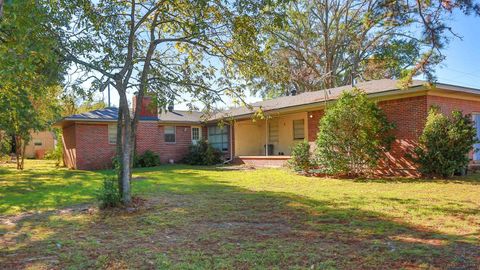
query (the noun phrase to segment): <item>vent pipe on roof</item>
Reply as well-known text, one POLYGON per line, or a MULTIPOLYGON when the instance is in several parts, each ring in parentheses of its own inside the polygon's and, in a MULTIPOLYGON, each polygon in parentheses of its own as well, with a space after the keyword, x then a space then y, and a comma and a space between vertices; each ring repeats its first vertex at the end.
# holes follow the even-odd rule
POLYGON ((169 112, 173 112, 174 108, 174 102, 172 101, 170 101, 167 108, 169 112))

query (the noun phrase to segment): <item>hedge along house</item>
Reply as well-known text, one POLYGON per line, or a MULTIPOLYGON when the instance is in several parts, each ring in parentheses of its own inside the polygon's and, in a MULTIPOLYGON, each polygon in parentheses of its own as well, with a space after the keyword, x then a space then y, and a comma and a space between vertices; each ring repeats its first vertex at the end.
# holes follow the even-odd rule
MULTIPOLYGON (((240 163, 262 166, 281 166, 290 158, 291 148, 297 142, 307 140, 313 147, 318 130, 318 124, 326 106, 337 99, 342 92, 351 90, 353 86, 345 86, 336 88, 287 96, 255 103, 248 107, 240 107, 220 112, 205 118, 200 112, 170 111, 158 115, 155 108, 150 109, 148 97, 144 100, 137 132, 136 150, 138 154, 150 149, 159 154, 162 162, 179 162, 188 151, 188 146, 202 138, 224 153, 225 160, 240 163), (263 118, 255 117, 258 111, 262 111, 263 118)), ((379 168, 379 173, 393 175, 417 175, 416 167, 405 156, 415 145, 424 127, 429 108, 434 105, 439 106, 444 114, 456 109, 471 115, 480 128, 480 90, 445 84, 428 85, 423 81, 413 81, 408 89, 399 89, 397 81, 384 79, 360 83, 355 86, 365 91, 385 112, 389 120, 397 125, 394 134, 396 139, 390 152, 386 153, 386 160, 379 168)), ((110 167, 115 150, 117 108, 105 109, 68 117, 61 120, 56 124, 63 127, 66 164, 71 168, 86 169, 97 169, 110 167)), ((480 154, 471 155, 473 162, 480 161, 480 154)))

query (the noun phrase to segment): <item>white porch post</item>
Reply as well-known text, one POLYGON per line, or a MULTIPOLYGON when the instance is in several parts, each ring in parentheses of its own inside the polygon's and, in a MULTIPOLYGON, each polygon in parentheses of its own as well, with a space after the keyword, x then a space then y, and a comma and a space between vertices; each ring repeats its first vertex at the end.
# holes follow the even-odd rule
POLYGON ((266 131, 265 146, 265 156, 268 156, 268 135, 269 137, 268 130, 268 118, 266 118, 265 121, 266 131))

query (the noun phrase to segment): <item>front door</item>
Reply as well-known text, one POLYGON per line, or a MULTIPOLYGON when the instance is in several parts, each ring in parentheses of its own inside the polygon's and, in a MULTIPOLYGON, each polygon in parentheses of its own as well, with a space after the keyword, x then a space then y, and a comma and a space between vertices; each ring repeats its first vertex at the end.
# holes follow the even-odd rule
MULTIPOLYGON (((474 121, 477 134, 477 138, 480 138, 480 114, 473 114, 473 119, 474 121)), ((478 143, 474 145, 474 147, 475 151, 473 155, 473 160, 476 161, 480 161, 480 143, 478 143)))
POLYGON ((192 144, 197 144, 198 142, 201 138, 201 127, 197 126, 195 126, 191 128, 192 144))

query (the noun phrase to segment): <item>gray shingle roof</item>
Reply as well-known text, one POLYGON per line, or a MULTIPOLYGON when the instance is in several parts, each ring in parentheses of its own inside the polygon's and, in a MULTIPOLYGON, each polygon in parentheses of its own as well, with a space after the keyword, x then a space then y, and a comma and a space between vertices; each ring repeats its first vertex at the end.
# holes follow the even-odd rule
POLYGON ((203 113, 198 111, 187 111, 175 110, 171 112, 169 111, 160 113, 159 116, 159 121, 164 122, 191 122, 198 123, 202 121, 201 117, 203 116, 203 113))
MULTIPOLYGON (((214 121, 230 117, 241 117, 250 115, 260 108, 264 111, 269 111, 311 104, 315 105, 325 101, 337 99, 343 91, 353 89, 350 85, 330 89, 304 93, 293 96, 286 96, 254 103, 249 107, 244 106, 206 115, 201 112, 195 111, 184 111, 178 110, 163 112, 156 117, 141 117, 140 120, 146 120, 175 123, 199 123, 205 120, 214 121), (326 92, 328 96, 325 97, 326 92)), ((96 110, 85 113, 73 115, 65 118, 59 122, 64 120, 71 121, 117 121, 118 108, 110 107, 104 109, 96 110)), ((368 94, 376 94, 400 90, 399 81, 386 79, 358 83, 356 87, 363 90, 368 94)), ((462 92, 478 95, 480 94, 480 90, 471 88, 451 85, 438 83, 437 87, 443 89, 447 89, 451 91, 462 92)), ((409 89, 413 89, 424 86, 428 83, 420 80, 415 80, 409 85, 409 89)))
MULTIPOLYGON (((233 117, 250 114, 260 108, 264 111, 268 111, 273 110, 304 105, 308 104, 317 103, 325 101, 325 90, 328 94, 327 101, 337 99, 343 91, 352 89, 352 86, 348 85, 324 90, 303 93, 293 96, 286 96, 268 100, 266 100, 250 104, 253 108, 249 108, 244 106, 231 109, 213 115, 210 120, 220 119, 226 117, 233 117)), ((369 81, 356 84, 356 87, 363 90, 368 94, 385 92, 400 89, 398 85, 400 81, 387 79, 369 81)), ((410 88, 424 85, 427 82, 419 80, 414 80, 410 86, 410 88)))
MULTIPOLYGON (((175 110, 172 112, 163 112, 157 117, 140 117, 140 120, 146 121, 150 120, 151 121, 174 122, 179 122, 184 123, 193 122, 197 123, 201 121, 202 113, 197 111, 185 111, 175 110)), ((118 108, 114 107, 107 107, 107 108, 95 110, 89 112, 78 114, 73 115, 66 117, 61 120, 72 121, 117 121, 118 117, 118 108)))

